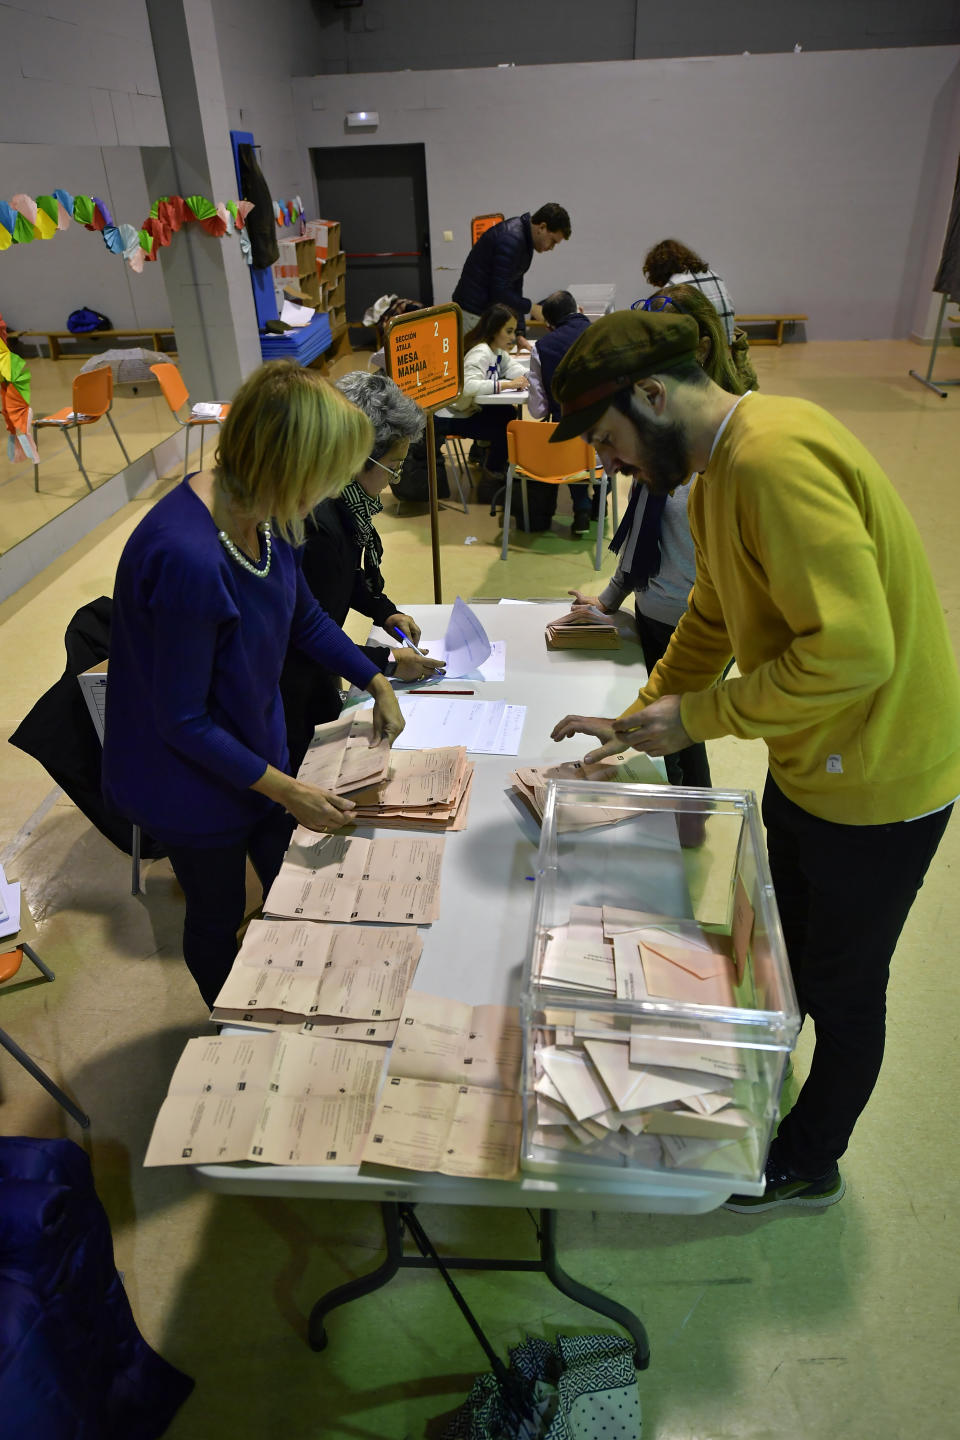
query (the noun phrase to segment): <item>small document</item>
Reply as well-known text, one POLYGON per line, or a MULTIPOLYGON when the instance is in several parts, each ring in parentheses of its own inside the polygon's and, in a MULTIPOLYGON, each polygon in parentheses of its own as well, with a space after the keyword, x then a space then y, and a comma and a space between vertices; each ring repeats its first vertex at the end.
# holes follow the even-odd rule
MULTIPOLYGON (((490 655, 481 664, 470 670, 459 670, 451 660, 444 641, 422 640, 419 645, 434 659, 443 661, 446 667, 444 674, 437 677, 436 684, 455 679, 462 679, 480 682, 504 682, 506 677, 506 642, 499 640, 490 642, 490 655)), ((430 681, 420 680, 412 683, 419 688, 430 681)))
MULTIPOLYGON (((442 645, 426 644, 431 656, 446 661, 446 678, 481 678, 481 668, 492 656, 493 648, 482 623, 474 611, 457 595, 454 604, 442 645)), ((502 657, 503 645, 500 641, 500 652, 502 657)))
POLYGON ((335 834, 322 836, 298 826, 276 878, 264 902, 265 915, 339 923, 387 923, 417 925, 431 923, 439 915, 439 895, 444 836, 382 836, 372 840, 335 834))
POLYGON ((289 300, 285 299, 283 303, 279 319, 286 324, 295 328, 301 328, 311 323, 315 317, 316 312, 311 306, 301 305, 289 300))
MULTIPOLYGON (((415 930, 344 925, 340 926, 304 921, 254 919, 250 923, 233 966, 215 1002, 214 1013, 219 1022, 310 1024, 309 1034, 323 1021, 385 1022, 398 1020, 422 950, 422 940, 415 930)), ((378 1031, 366 1038, 360 1024, 358 1038, 381 1039, 378 1031)))
POLYGON ((358 1165, 370 1125, 383 1065, 383 1052, 377 1047, 333 1039, 278 1033, 190 1039, 174 1072, 147 1150, 144 1165, 227 1163, 246 1160, 288 1165, 358 1165))
POLYGON ((422 749, 447 746, 463 746, 468 752, 507 755, 518 755, 526 712, 526 706, 497 702, 443 697, 439 692, 425 696, 401 695, 399 701, 407 726, 394 745, 395 749, 422 749))
POLYGON ((411 991, 406 998, 389 1064, 389 1074, 412 1079, 426 1079, 514 1091, 518 1090, 522 1055, 522 1035, 517 1008, 493 1005, 477 1006, 411 991))
POLYGON ((317 726, 297 776, 306 783, 343 795, 385 779, 390 767, 390 748, 386 739, 372 745, 372 716, 369 710, 352 710, 333 721, 317 726))
POLYGON ((18 934, 20 929, 21 893, 21 882, 8 882, 2 865, 0 867, 0 938, 18 934))

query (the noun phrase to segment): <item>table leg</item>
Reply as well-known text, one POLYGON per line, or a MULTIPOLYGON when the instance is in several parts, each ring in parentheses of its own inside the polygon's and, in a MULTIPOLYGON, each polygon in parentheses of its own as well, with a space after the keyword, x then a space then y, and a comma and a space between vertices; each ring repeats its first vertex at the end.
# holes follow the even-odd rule
POLYGON ((566 1296, 614 1321, 629 1332, 635 1343, 634 1362, 637 1371, 648 1368, 650 1361, 650 1350, 648 1338, 642 1322, 627 1308, 572 1279, 559 1265, 556 1250, 556 1212, 542 1209, 539 1233, 541 1257, 544 1271, 556 1288, 566 1296))
POLYGON ((323 1351, 329 1342, 323 1319, 331 1310, 380 1288, 389 1282, 400 1268, 403 1250, 400 1208, 396 1202, 383 1202, 381 1206, 387 1253, 383 1262, 374 1270, 363 1276, 339 1286, 319 1299, 311 1310, 308 1322, 308 1343, 314 1351, 323 1351))

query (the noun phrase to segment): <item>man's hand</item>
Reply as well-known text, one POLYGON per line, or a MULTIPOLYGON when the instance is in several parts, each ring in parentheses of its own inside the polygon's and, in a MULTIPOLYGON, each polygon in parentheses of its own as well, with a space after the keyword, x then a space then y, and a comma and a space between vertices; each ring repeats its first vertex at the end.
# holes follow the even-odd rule
POLYGON ((405 727, 405 721, 393 690, 385 676, 378 674, 372 678, 367 689, 374 698, 375 702, 372 714, 372 720, 370 744, 374 746, 385 740, 391 746, 405 727))
POLYGON ((396 648, 391 652, 396 663, 395 678, 405 681, 442 678, 445 673, 445 662, 419 655, 409 649, 396 648))
MULTIPOLYGON (((551 738, 556 742, 578 734, 587 734, 606 742, 613 740, 615 722, 611 719, 578 715, 568 715, 556 725, 551 733, 551 738)), ((623 747, 618 742, 609 753, 615 753, 623 747)))
POLYGON ((414 645, 418 645, 421 632, 420 628, 412 617, 402 612, 397 612, 387 617, 383 627, 390 631, 399 631, 409 639, 414 645))
POLYGON ((574 598, 574 608, 578 606, 593 608, 602 614, 608 614, 613 613, 602 602, 598 596, 588 595, 576 589, 572 589, 566 592, 574 598))
MULTIPOLYGON (((533 348, 533 344, 529 341, 525 335, 519 335, 515 338, 518 351, 523 351, 532 352, 533 348)), ((542 320, 542 316, 534 317, 531 313, 531 320, 535 323, 540 323, 542 320)))
POLYGON ((583 758, 589 763, 624 749, 632 748, 653 756, 664 756, 688 747, 693 743, 683 726, 681 719, 681 697, 677 695, 666 695, 653 702, 640 712, 622 717, 612 722, 613 738, 600 749, 590 753, 583 758))

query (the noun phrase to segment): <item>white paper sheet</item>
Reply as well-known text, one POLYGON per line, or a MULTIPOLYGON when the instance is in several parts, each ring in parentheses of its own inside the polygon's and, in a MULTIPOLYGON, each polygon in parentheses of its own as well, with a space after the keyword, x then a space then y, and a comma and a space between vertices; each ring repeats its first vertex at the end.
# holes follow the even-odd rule
POLYGON ((401 695, 399 701, 407 726, 395 744, 396 749, 422 749, 450 746, 464 746, 469 752, 517 756, 526 713, 526 706, 467 699, 445 699, 439 693, 425 696, 401 695))
POLYGON ((0 937, 15 935, 20 929, 21 891, 20 882, 8 882, 2 866, 0 866, 0 937))
POLYGON ((477 670, 491 656, 491 643, 479 618, 461 598, 457 595, 449 620, 443 644, 448 663, 448 674, 464 676, 477 670))
MULTIPOLYGON (((421 639, 419 648, 426 650, 431 658, 443 661, 446 666, 445 674, 438 678, 437 684, 454 679, 465 679, 490 682, 504 682, 506 677, 505 662, 506 642, 500 640, 490 642, 490 654, 484 662, 475 668, 464 671, 457 668, 457 661, 446 648, 444 641, 421 639)), ((418 688, 429 682, 422 680, 411 682, 418 688)))
POLYGON ((280 316, 281 321, 298 329, 311 323, 315 317, 316 311, 311 307, 300 305, 288 300, 284 300, 280 316))

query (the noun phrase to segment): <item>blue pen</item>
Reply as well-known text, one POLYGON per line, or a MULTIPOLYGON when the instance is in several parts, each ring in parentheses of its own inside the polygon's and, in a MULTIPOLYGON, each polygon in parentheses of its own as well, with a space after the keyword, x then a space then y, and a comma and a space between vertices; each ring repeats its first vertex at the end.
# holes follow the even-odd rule
POLYGON ((401 631, 394 627, 389 627, 391 633, 397 637, 402 643, 405 646, 412 649, 418 656, 425 658, 425 652, 421 650, 401 631))

